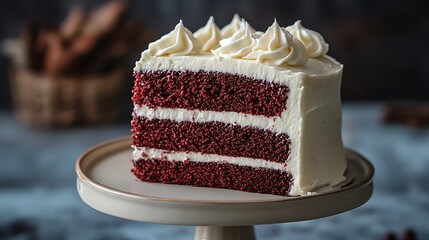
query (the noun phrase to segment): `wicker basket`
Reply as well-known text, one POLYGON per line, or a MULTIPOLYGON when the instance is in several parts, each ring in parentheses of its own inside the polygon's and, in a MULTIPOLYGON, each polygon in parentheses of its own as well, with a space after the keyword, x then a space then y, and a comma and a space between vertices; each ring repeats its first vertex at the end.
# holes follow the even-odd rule
POLYGON ((123 70, 115 70, 108 74, 79 77, 52 77, 41 75, 23 67, 17 67, 13 69, 11 79, 11 86, 14 109, 16 114, 20 120, 29 125, 47 127, 66 127, 74 125, 92 124, 113 121, 118 119, 121 114, 121 101, 123 95, 125 75, 123 70))

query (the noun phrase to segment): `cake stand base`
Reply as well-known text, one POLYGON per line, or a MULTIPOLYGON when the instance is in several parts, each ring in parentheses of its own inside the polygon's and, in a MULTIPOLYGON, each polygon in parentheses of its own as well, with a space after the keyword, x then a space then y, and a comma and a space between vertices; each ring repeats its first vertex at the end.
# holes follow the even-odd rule
POLYGON ((194 240, 256 240, 254 228, 253 226, 200 226, 196 227, 195 236, 194 240))
POLYGON ((313 195, 297 197, 288 197, 209 188, 198 188, 190 186, 160 184, 137 181, 130 172, 132 166, 131 159, 132 151, 130 147, 131 139, 127 137, 102 143, 90 149, 79 158, 76 164, 78 192, 83 201, 96 210, 118 217, 131 220, 165 224, 196 226, 195 240, 256 240, 253 225, 260 224, 281 223, 308 220, 333 215, 353 209, 365 203, 371 196, 373 189, 372 181, 374 172, 372 165, 364 158, 355 152, 346 149, 347 169, 345 175, 347 180, 335 189, 313 195))

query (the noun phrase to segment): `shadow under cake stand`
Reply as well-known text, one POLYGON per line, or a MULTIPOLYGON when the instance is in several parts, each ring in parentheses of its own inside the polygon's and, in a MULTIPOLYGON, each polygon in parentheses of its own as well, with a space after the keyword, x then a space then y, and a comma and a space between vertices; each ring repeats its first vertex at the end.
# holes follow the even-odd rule
POLYGON ((76 165, 77 177, 77 191, 84 202, 96 210, 118 217, 131 220, 165 224, 197 226, 194 240, 255 240, 255 235, 253 225, 260 224, 281 223, 308 220, 333 215, 353 209, 365 203, 371 196, 373 189, 372 181, 374 172, 373 166, 365 158, 350 150, 346 149, 347 166, 345 182, 335 190, 324 193, 300 197, 288 197, 209 188, 198 188, 190 186, 172 185, 137 181, 130 171, 132 164, 130 160, 132 154, 130 137, 124 137, 99 144, 85 152, 77 161, 76 165))

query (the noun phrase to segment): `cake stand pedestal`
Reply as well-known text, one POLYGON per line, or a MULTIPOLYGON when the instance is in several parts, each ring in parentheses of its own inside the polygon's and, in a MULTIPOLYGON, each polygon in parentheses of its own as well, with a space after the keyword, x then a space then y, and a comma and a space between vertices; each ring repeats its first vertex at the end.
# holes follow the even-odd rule
POLYGON ((118 217, 131 220, 165 224, 197 226, 194 240, 255 240, 255 235, 253 225, 290 222, 314 219, 332 215, 347 211, 364 204, 371 196, 373 189, 372 181, 374 172, 372 165, 364 158, 351 150, 346 150, 347 164, 346 181, 336 189, 331 191, 302 197, 288 197, 209 188, 196 188, 191 186, 171 185, 136 181, 130 171, 132 167, 131 160, 131 139, 127 137, 102 143, 90 149, 79 158, 76 164, 78 193, 84 202, 96 210, 118 217))

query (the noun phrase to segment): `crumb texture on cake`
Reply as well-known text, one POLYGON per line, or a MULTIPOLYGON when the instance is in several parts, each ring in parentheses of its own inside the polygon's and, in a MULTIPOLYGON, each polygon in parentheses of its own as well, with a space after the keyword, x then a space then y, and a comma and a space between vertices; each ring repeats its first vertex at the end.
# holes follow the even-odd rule
POLYGON ((187 161, 170 161, 163 159, 147 159, 141 160, 133 161, 134 167, 132 171, 138 178, 144 181, 171 184, 180 184, 201 187, 224 188, 234 190, 282 195, 289 195, 292 179, 290 174, 284 171, 261 168, 255 168, 247 166, 242 166, 224 163, 206 163, 187 161))
POLYGON ((288 88, 284 85, 273 83, 269 83, 259 80, 238 75, 219 72, 208 72, 201 70, 197 72, 185 71, 145 71, 135 74, 136 79, 132 98, 135 103, 141 105, 146 105, 150 107, 181 108, 193 110, 193 109, 217 111, 229 111, 268 116, 279 116, 285 109, 288 96, 288 88))
POLYGON ((197 123, 185 121, 180 123, 175 121, 155 119, 151 120, 141 117, 135 117, 132 122, 133 128, 133 141, 135 146, 140 147, 147 147, 175 151, 188 151, 239 157, 247 157, 282 163, 286 164, 285 159, 288 159, 290 141, 287 134, 279 134, 266 130, 250 127, 244 127, 216 122, 204 123, 197 123))

